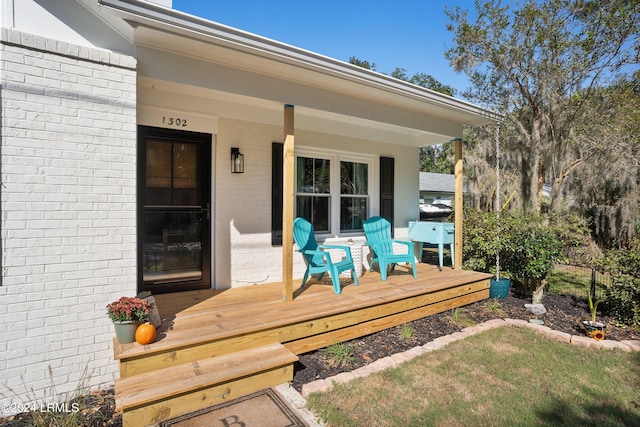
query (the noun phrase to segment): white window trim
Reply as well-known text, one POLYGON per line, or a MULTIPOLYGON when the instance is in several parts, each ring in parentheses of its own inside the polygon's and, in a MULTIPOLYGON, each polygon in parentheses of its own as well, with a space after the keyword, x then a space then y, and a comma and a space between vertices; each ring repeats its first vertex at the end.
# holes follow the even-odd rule
MULTIPOLYGON (((348 232, 340 233, 340 169, 339 165, 341 161, 364 163, 368 165, 368 178, 369 208, 368 217, 374 216, 379 213, 379 165, 378 156, 356 153, 348 153, 331 150, 300 148, 296 147, 295 154, 295 176, 297 180, 297 158, 301 157, 326 159, 330 161, 330 178, 331 182, 330 187, 330 194, 331 198, 330 209, 330 228, 329 232, 317 232, 318 237, 322 238, 363 236, 364 232, 348 232)), ((297 200, 297 192, 296 190, 294 200, 297 200)), ((293 207, 297 211, 297 205, 293 207)), ((297 181, 294 186, 297 188, 297 181)))

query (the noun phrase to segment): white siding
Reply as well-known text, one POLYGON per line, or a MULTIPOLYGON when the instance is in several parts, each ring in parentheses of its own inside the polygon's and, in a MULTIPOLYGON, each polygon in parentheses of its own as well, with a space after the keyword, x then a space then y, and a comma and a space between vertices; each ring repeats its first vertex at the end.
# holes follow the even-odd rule
POLYGON ((0 397, 18 402, 53 397, 51 392, 65 393, 75 390, 86 368, 90 387, 112 384, 117 373, 117 364, 113 359, 112 341, 113 331, 105 310, 106 304, 120 296, 136 294, 136 159, 136 62, 134 58, 2 28, 1 42, 2 128, 1 164, 2 180, 0 207, 2 282, 0 289, 0 397))

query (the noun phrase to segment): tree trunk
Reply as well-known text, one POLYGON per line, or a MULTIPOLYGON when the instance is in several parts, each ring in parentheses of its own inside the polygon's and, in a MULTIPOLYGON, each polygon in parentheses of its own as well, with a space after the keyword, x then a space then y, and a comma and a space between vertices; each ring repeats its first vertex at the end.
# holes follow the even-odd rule
POLYGON ((524 121, 516 124, 526 144, 521 151, 521 177, 522 205, 524 209, 536 212, 540 212, 540 201, 542 188, 541 184, 544 180, 544 163, 540 154, 543 150, 543 140, 542 136, 545 128, 543 118, 535 111, 530 124, 524 121))
POLYGON ((537 193, 536 204, 537 202, 536 211, 537 213, 541 213, 542 199, 542 193, 544 181, 544 159, 540 158, 538 161, 537 176, 537 193))
POLYGON ((560 175, 554 179, 553 183, 550 197, 551 201, 550 206, 550 211, 554 212, 559 210, 562 199, 562 190, 565 179, 579 167, 585 161, 582 159, 577 159, 570 164, 566 169, 561 171, 560 175))

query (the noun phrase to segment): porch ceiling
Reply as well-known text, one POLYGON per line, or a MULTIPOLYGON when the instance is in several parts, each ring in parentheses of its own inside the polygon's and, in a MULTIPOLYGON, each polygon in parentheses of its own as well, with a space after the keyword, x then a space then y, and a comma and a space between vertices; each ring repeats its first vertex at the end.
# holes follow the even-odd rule
MULTIPOLYGON (((163 93, 174 94, 172 108, 178 111, 190 112, 215 111, 216 116, 242 120, 250 120, 254 122, 282 127, 283 103, 256 98, 153 78, 141 76, 138 80, 139 101, 143 104, 149 104, 158 108, 162 108, 163 93)), ((295 112, 295 129, 336 135, 406 146, 423 146, 441 143, 450 140, 450 136, 390 124, 296 105, 295 112)))
POLYGON ((223 95, 232 102, 264 109, 267 117, 269 111, 277 112, 276 123, 281 123, 282 104, 296 105, 296 127, 305 127, 311 130, 326 130, 328 125, 333 132, 379 135, 375 139, 405 145, 420 146, 444 142, 462 135, 462 124, 479 125, 492 122, 497 117, 493 113, 469 103, 337 60, 170 9, 133 0, 99 0, 100 4, 125 19, 135 28, 133 41, 138 48, 139 74, 145 78, 208 90, 209 95, 223 95))

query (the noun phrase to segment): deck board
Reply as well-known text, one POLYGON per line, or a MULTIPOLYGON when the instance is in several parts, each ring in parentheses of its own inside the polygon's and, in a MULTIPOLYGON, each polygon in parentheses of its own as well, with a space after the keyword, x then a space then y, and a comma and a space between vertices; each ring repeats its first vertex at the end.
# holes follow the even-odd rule
POLYGON ((155 342, 147 345, 132 344, 120 345, 114 337, 114 355, 120 365, 120 378, 116 383, 116 399, 123 412, 123 425, 128 426, 147 425, 180 413, 185 413, 291 380, 293 376, 293 361, 302 353, 365 335, 488 298, 490 275, 446 268, 440 272, 436 266, 418 263, 416 280, 400 266, 383 283, 378 273, 368 272, 359 278, 360 286, 355 286, 350 279, 343 279, 342 294, 336 295, 328 277, 321 283, 312 281, 302 289, 297 281, 293 301, 282 302, 283 283, 265 284, 219 291, 209 290, 160 295, 156 295, 155 299, 162 323, 155 342))
POLYGON ((212 384, 222 384, 254 373, 263 372, 276 368, 290 365, 296 361, 297 357, 280 344, 273 344, 268 346, 249 349, 233 355, 227 355, 214 358, 203 359, 197 362, 162 369, 151 372, 117 380, 115 386, 116 394, 123 397, 117 399, 117 408, 123 409, 141 405, 169 398, 175 395, 196 391, 212 384), (153 383, 153 387, 148 386, 153 383))
POLYGON ((210 290, 156 295, 155 299, 163 324, 158 330, 157 342, 143 346, 136 344, 116 345, 115 359, 129 358, 209 341, 221 340, 231 336, 236 336, 274 329, 285 324, 297 324, 344 313, 352 315, 355 310, 369 308, 403 299, 408 299, 470 283, 488 280, 488 274, 444 268, 441 272, 431 264, 417 264, 418 278, 414 278, 400 267, 390 274, 387 282, 382 282, 377 272, 368 272, 359 278, 360 286, 355 286, 350 279, 342 279, 343 287, 341 295, 336 295, 328 278, 319 283, 312 279, 302 290, 296 281, 298 295, 292 302, 282 302, 282 283, 264 284, 218 291, 210 290))

